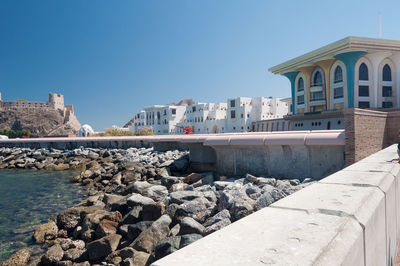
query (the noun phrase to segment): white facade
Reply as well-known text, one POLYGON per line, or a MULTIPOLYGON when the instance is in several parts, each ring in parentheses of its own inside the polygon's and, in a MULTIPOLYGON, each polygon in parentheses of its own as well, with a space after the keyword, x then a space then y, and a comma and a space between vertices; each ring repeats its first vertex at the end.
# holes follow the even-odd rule
POLYGON ((183 128, 188 126, 192 127, 194 133, 199 134, 220 133, 224 133, 226 129, 226 117, 227 103, 197 103, 197 104, 186 106, 185 118, 183 122, 179 124, 179 133, 183 133, 183 128))
POLYGON ((240 97, 238 98, 228 99, 227 118, 227 128, 226 132, 243 132, 252 131, 252 123, 256 121, 264 120, 281 118, 289 113, 289 106, 287 102, 282 101, 279 99, 260 97, 254 98, 240 97))
POLYGON ((252 123, 256 121, 281 118, 288 114, 290 101, 270 98, 261 97, 253 98, 240 97, 238 98, 230 99, 225 103, 198 103, 184 106, 176 105, 156 105, 148 107, 134 115, 134 122, 130 128, 134 133, 138 132, 145 127, 151 127, 155 135, 170 134, 180 134, 184 133, 184 128, 191 125, 194 134, 206 134, 236 132, 245 132, 252 131, 252 123))

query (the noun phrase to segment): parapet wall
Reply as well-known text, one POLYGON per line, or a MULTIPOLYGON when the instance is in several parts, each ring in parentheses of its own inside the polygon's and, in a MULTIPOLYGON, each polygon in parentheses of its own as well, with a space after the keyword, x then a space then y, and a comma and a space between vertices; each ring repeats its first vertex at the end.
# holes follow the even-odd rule
POLYGON ((370 266, 385 265, 394 265, 394 261, 400 228, 400 164, 390 162, 392 158, 397 158, 396 145, 386 148, 281 200, 191 244, 162 259, 155 262, 153 266, 206 265, 341 265, 345 266, 366 265, 370 266))

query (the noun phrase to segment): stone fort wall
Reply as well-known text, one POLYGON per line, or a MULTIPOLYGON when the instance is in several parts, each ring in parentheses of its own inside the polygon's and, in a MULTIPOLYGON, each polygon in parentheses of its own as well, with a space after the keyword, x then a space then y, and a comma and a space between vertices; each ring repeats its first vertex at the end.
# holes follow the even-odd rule
POLYGON ((22 110, 29 109, 33 108, 42 110, 57 109, 61 110, 65 113, 73 114, 74 110, 72 105, 68 105, 64 106, 64 96, 61 94, 49 93, 49 98, 48 102, 40 102, 18 101, 3 101, 0 92, 0 110, 6 110, 17 109, 22 110))

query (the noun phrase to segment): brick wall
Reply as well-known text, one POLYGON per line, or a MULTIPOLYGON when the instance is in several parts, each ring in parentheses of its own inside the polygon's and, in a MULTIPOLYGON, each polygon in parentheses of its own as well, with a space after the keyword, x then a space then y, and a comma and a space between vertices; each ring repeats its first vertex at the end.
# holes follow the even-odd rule
POLYGON ((387 112, 354 108, 349 109, 345 109, 344 114, 346 141, 345 155, 346 159, 346 165, 349 165, 358 161, 390 145, 399 141, 400 123, 400 111, 394 110, 387 112))

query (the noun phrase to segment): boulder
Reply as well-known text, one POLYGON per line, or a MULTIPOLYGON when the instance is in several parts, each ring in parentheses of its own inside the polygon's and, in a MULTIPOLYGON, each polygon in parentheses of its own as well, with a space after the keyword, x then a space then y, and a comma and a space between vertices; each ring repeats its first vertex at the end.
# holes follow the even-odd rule
POLYGON ((168 237, 160 240, 155 248, 154 255, 156 260, 161 259, 161 258, 170 254, 178 250, 180 246, 181 238, 181 236, 171 236, 173 237, 168 237))
POLYGON ((147 204, 143 206, 142 215, 142 219, 145 221, 153 221, 158 219, 165 211, 165 207, 164 203, 160 202, 156 202, 158 203, 147 204))
POLYGON ((96 236, 100 238, 110 234, 116 234, 117 232, 117 230, 118 222, 109 220, 107 219, 102 219, 96 229, 96 236))
POLYGON ((80 259, 86 250, 82 249, 74 248, 70 249, 68 249, 68 250, 64 252, 63 260, 67 260, 74 261, 80 260, 80 259))
POLYGON ((198 234, 202 235, 205 229, 203 225, 197 222, 197 221, 190 217, 184 217, 181 222, 180 224, 180 228, 179 235, 192 234, 198 234))
POLYGON ((267 207, 275 201, 274 197, 272 196, 272 192, 275 190, 273 190, 269 192, 265 192, 256 200, 255 205, 256 210, 259 210, 265 207, 267 207))
POLYGON ((65 230, 69 231, 73 229, 77 226, 80 221, 80 214, 82 209, 78 207, 72 207, 61 212, 57 217, 57 224, 58 228, 63 229, 67 229, 65 230))
POLYGON ((54 168, 55 171, 63 171, 69 169, 69 164, 61 163, 62 164, 55 165, 54 168))
POLYGON ((206 227, 203 233, 203 235, 207 235, 219 230, 226 226, 231 224, 231 223, 230 219, 224 218, 226 219, 219 220, 219 221, 212 224, 206 227))
POLYGON ((136 239, 142 232, 146 230, 151 226, 153 222, 149 221, 143 221, 135 224, 132 224, 128 225, 128 232, 127 237, 128 241, 132 241, 136 239))
POLYGON ((191 185, 194 187, 198 187, 206 185, 210 185, 210 186, 214 184, 214 178, 213 173, 209 172, 211 173, 206 173, 202 175, 204 175, 203 178, 202 178, 196 182, 191 185))
POLYGON ((169 192, 173 192, 186 190, 187 189, 189 185, 185 183, 175 183, 177 184, 173 184, 169 189, 169 192))
POLYGON ((200 223, 204 223, 205 220, 210 216, 211 212, 211 210, 207 208, 206 204, 202 201, 198 199, 190 201, 184 203, 180 205, 179 206, 176 211, 174 216, 174 220, 180 221, 185 217, 190 217, 194 219, 200 223))
POLYGON ((211 218, 207 220, 208 221, 204 223, 204 226, 207 227, 212 225, 222 220, 227 219, 231 220, 231 216, 228 210, 224 209, 216 214, 211 218))
POLYGON ((121 222, 121 224, 134 224, 142 220, 142 211, 143 207, 138 205, 134 207, 133 207, 129 213, 124 216, 121 222))
POLYGON ((15 253, 10 257, 2 263, 0 265, 3 266, 23 266, 27 265, 30 258, 30 253, 29 249, 21 249, 15 253))
POLYGON ((179 178, 174 176, 163 176, 161 179, 161 184, 166 187, 168 188, 166 189, 170 189, 173 184, 175 184, 180 183, 179 178))
POLYGON ((55 239, 57 237, 58 233, 58 228, 55 222, 53 221, 48 221, 50 222, 41 225, 36 229, 33 235, 33 237, 37 244, 38 243, 43 243, 47 240, 55 239))
POLYGON ((59 244, 56 244, 49 248, 44 256, 42 256, 41 262, 45 265, 52 265, 56 264, 60 261, 61 261, 64 255, 64 251, 63 250, 59 244))
POLYGON ((118 246, 121 239, 121 235, 117 234, 111 234, 102 238, 89 243, 87 246, 87 250, 88 254, 90 260, 94 260, 96 261, 100 259, 104 258, 117 249, 118 246))
POLYGON ((133 193, 127 200, 127 204, 132 207, 139 206, 147 205, 151 204, 155 204, 155 201, 152 199, 148 197, 146 197, 136 193, 133 193))
POLYGON ((158 201, 162 200, 164 197, 168 196, 169 193, 166 187, 161 185, 153 185, 147 190, 145 195, 148 197, 154 199, 152 200, 158 201))
POLYGON ((202 235, 196 234, 186 234, 181 236, 180 249, 187 246, 188 245, 202 238, 202 235))
POLYGON ((167 237, 169 232, 169 226, 172 222, 171 218, 167 215, 163 215, 157 220, 146 230, 141 233, 132 244, 133 248, 139 251, 143 251, 147 253, 152 253, 154 250, 158 242, 163 238, 167 237))
POLYGON ((200 192, 194 191, 176 191, 169 194, 170 198, 170 199, 172 203, 181 204, 185 202, 190 201, 203 197, 203 196, 200 192))
POLYGON ((250 214, 254 211, 255 201, 248 197, 246 193, 241 185, 237 185, 225 188, 221 195, 219 203, 219 210, 228 209, 234 221, 238 220, 250 214))
POLYGON ((204 177, 204 175, 199 173, 192 173, 188 175, 187 176, 182 178, 182 180, 183 182, 188 184, 192 184, 198 181, 204 177))

